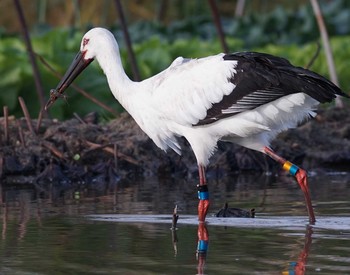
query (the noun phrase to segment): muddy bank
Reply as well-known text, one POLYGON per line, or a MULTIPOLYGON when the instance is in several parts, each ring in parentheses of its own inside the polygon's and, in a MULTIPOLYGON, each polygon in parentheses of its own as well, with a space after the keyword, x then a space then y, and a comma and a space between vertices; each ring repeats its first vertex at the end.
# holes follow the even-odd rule
MULTIPOLYGON (((37 133, 32 133, 28 128, 24 119, 10 119, 8 129, 8 140, 5 139, 3 119, 1 125, 0 172, 2 182, 9 183, 31 183, 43 185, 53 182, 63 185, 80 184, 97 184, 101 182, 115 183, 123 179, 130 179, 149 176, 190 178, 197 177, 197 168, 195 159, 190 148, 183 138, 180 143, 183 149, 183 153, 181 157, 170 151, 166 154, 155 146, 151 140, 142 132, 128 114, 124 114, 119 118, 104 124, 95 124, 96 119, 86 118, 86 122, 76 118, 63 122, 52 120, 43 120, 37 133)), ((325 110, 320 110, 316 118, 305 123, 297 129, 293 129, 283 133, 273 142, 272 146, 278 153, 295 163, 309 170, 318 171, 334 170, 339 171, 350 170, 350 119, 348 108, 342 109, 329 108, 325 110)), ((244 171, 270 171, 277 172, 281 171, 279 165, 261 154, 232 144, 220 143, 217 152, 212 158, 207 172, 209 178, 216 177, 221 177, 231 173, 238 173, 244 171)), ((33 119, 32 124, 37 124, 33 119)))

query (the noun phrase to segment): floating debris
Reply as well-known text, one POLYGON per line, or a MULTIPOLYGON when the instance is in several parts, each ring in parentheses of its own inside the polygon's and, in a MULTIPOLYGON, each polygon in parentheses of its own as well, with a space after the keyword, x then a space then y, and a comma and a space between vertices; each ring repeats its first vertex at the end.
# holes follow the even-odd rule
POLYGON ((223 208, 218 211, 219 212, 214 215, 217 217, 241 217, 254 218, 255 216, 255 209, 253 208, 248 211, 243 209, 237 208, 230 208, 228 207, 228 203, 226 202, 223 208))

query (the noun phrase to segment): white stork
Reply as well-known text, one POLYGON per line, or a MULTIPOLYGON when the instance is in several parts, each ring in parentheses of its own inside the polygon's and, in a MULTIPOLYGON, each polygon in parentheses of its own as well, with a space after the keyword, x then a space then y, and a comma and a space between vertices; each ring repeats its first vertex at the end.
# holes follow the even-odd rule
POLYGON ((309 70, 293 66, 285 59, 262 53, 246 52, 227 54, 221 53, 213 56, 197 59, 176 58, 168 68, 156 75, 140 82, 131 81, 123 69, 117 42, 111 32, 103 28, 93 28, 84 35, 81 44, 80 51, 56 88, 51 91, 50 99, 46 105, 45 110, 58 98, 62 96, 65 90, 82 71, 95 59, 104 71, 113 95, 157 146, 166 151, 169 147, 180 155, 181 149, 176 137, 184 136, 191 146, 197 160, 199 172, 198 197, 199 198, 198 217, 200 222, 204 222, 209 206, 208 188, 205 176, 205 168, 216 149, 218 140, 229 141, 254 150, 262 152, 278 162, 295 177, 304 194, 310 223, 316 222, 309 192, 306 171, 277 155, 270 147, 270 142, 280 132, 296 126, 305 119, 315 116, 315 107, 320 103, 329 102, 339 95, 346 96, 338 87, 323 77, 309 70))

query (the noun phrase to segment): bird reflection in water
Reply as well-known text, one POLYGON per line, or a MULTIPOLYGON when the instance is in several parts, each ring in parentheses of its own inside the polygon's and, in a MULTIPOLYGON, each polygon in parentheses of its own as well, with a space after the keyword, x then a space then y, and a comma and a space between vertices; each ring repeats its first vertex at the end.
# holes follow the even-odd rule
POLYGON ((198 225, 197 236, 198 234, 198 240, 196 254, 196 258, 198 262, 197 267, 197 274, 204 274, 204 269, 206 261, 207 253, 209 242, 209 234, 205 223, 201 222, 198 225))
MULTIPOLYGON (((306 228, 306 230, 303 249, 301 251, 296 262, 290 262, 288 270, 282 271, 282 275, 302 275, 306 274, 306 269, 307 261, 309 254, 312 242, 312 237, 313 231, 312 227, 308 225, 306 228)), ((196 253, 197 267, 197 274, 205 274, 204 271, 207 259, 207 254, 209 243, 209 233, 207 228, 206 223, 199 223, 197 232, 198 238, 196 253)), ((176 241, 177 243, 176 231, 175 233, 176 241)))
POLYGON ((292 262, 291 261, 289 270, 285 271, 282 272, 283 275, 304 275, 306 271, 306 268, 307 260, 311 246, 312 242, 312 236, 313 232, 312 227, 308 225, 306 228, 305 238, 304 242, 304 246, 298 257, 297 262, 292 262))

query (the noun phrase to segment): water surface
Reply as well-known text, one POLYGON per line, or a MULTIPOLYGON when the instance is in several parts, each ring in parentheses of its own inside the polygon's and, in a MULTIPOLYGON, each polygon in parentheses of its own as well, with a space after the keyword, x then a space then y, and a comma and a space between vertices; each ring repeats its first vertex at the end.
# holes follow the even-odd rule
POLYGON ((270 177, 263 175, 240 175, 217 181, 211 180, 209 184, 212 202, 210 215, 221 208, 226 201, 232 206, 246 209, 255 208, 257 212, 257 219, 231 219, 220 222, 211 216, 208 220, 209 246, 207 255, 196 255, 198 226, 195 220, 197 203, 195 186, 196 182, 152 179, 137 181, 121 182, 117 185, 84 186, 74 190, 53 187, 40 189, 29 187, 21 190, 2 187, 1 208, 0 274, 211 274, 350 274, 350 176, 345 174, 310 176, 310 185, 316 217, 320 220, 314 227, 308 226, 302 193, 291 177, 270 177), (179 222, 175 237, 170 228, 171 215, 175 204, 179 206, 179 222), (95 219, 107 214, 134 218, 129 221, 95 219), (150 222, 138 221, 135 217, 140 214, 150 222), (263 219, 272 226, 259 226, 263 219), (280 226, 272 223, 281 222, 280 226))

